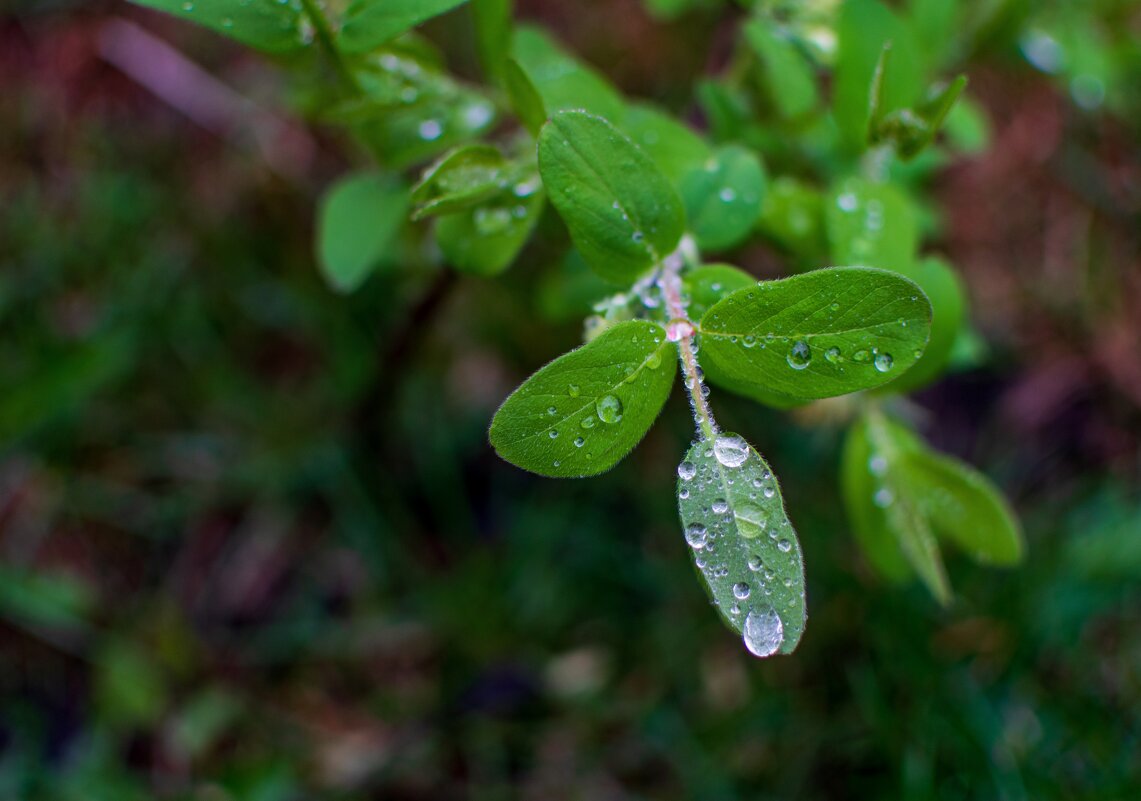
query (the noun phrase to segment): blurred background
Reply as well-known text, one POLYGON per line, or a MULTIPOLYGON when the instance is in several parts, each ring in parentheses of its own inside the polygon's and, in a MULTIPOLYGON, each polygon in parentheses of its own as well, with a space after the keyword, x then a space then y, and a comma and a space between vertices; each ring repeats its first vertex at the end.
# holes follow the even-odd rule
MULTIPOLYGON (((956 602, 942 610, 920 586, 892 586, 874 577, 857 551, 838 499, 838 429, 717 394, 721 423, 747 436, 777 469, 806 555, 810 625, 795 656, 756 661, 718 621, 691 569, 674 502, 675 465, 693 432, 684 398, 676 392, 652 434, 611 474, 585 481, 540 480, 496 459, 485 438, 495 407, 527 373, 581 340, 581 319, 544 302, 546 265, 528 255, 496 281, 438 271, 380 275, 349 298, 330 292, 314 267, 311 218, 318 193, 357 156, 341 140, 294 113, 290 86, 272 62, 200 29, 117 1, 9 0, 0 4, 0 798, 80 800, 502 799, 1135 798, 1141 785, 1141 101, 1141 5, 1136 2, 991 2, 994 24, 964 36, 958 62, 979 111, 978 146, 939 165, 929 192, 936 221, 928 238, 963 274, 979 339, 977 359, 917 396, 933 444, 982 468, 1008 493, 1024 524, 1029 556, 1021 568, 998 572, 949 555, 956 602)), ((518 17, 543 23, 630 94, 654 99, 702 125, 689 91, 697 77, 720 70, 741 11, 720 3, 520 0, 518 17)), ((477 75, 464 10, 428 26, 461 75, 477 75)), ((736 258, 759 276, 781 272, 780 256, 754 247, 736 258)))

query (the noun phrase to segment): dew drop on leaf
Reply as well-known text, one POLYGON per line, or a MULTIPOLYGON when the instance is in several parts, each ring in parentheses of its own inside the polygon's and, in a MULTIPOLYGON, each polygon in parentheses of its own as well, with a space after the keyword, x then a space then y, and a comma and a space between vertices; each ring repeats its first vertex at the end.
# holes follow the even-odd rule
POLYGON ((890 353, 881 353, 875 356, 874 363, 875 369, 882 373, 886 373, 892 369, 894 361, 890 353))
POLYGON ((832 364, 835 364, 841 361, 841 350, 837 347, 834 346, 827 349, 824 354, 826 361, 832 364))
POLYGON ((580 393, 580 389, 578 385, 572 384, 568 386, 568 395, 571 397, 578 397, 580 393))
POLYGON ((580 436, 575 439, 574 442, 575 447, 582 448, 585 443, 584 438, 580 436))
POLYGON ((886 488, 881 488, 874 494, 873 499, 874 504, 880 508, 886 508, 891 505, 894 499, 892 491, 886 488))
POLYGON ((782 539, 776 544, 779 550, 786 553, 790 551, 792 547, 792 543, 787 539, 782 539))
POLYGON ((700 549, 705 546, 708 538, 707 528, 702 523, 691 523, 685 530, 685 538, 690 547, 696 549, 700 549))
POLYGON ((744 582, 739 582, 733 585, 733 596, 739 600, 744 600, 748 598, 750 594, 750 588, 748 584, 744 582))
POLYGON ((796 370, 802 370, 808 367, 812 358, 811 348, 805 340, 797 340, 792 346, 787 356, 787 362, 789 366, 796 370))
POLYGON ((738 467, 748 459, 749 447, 743 438, 735 435, 721 435, 716 438, 713 447, 714 455, 719 463, 727 467, 734 468, 738 467))
POLYGON ((723 498, 718 498, 712 502, 712 511, 717 514, 724 514, 728 509, 728 502, 723 498))
POLYGON ((677 471, 680 478, 686 481, 693 479, 696 474, 696 466, 692 463, 688 461, 683 461, 678 467, 677 471))
POLYGON ((743 641, 747 649, 757 657, 767 657, 777 652, 784 638, 783 623, 778 615, 771 608, 750 611, 746 619, 743 630, 743 641))
POLYGON ((742 537, 752 539, 762 534, 768 521, 768 517, 760 507, 753 504, 744 503, 738 505, 734 512, 737 521, 738 531, 742 537))
POLYGON ((622 419, 623 407, 619 398, 613 395, 607 395, 597 401, 596 406, 596 411, 599 418, 603 423, 610 424, 616 424, 622 419))

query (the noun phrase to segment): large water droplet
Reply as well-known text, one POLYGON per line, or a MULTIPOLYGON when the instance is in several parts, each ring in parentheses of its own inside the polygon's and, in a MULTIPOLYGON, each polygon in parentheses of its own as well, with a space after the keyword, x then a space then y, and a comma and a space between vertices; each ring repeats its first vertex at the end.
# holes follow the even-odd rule
POLYGON ((692 523, 685 528, 685 538, 690 547, 696 549, 700 549, 705 546, 708 538, 707 528, 702 523, 692 523))
POLYGON ((742 503, 734 511, 739 533, 742 537, 750 539, 762 534, 768 522, 768 517, 760 507, 749 503, 742 503))
POLYGON ((724 514, 728 509, 728 502, 723 498, 716 498, 712 504, 712 511, 717 514, 724 514))
POLYGON ((881 488, 874 494, 873 499, 874 504, 880 508, 886 508, 891 505, 894 500, 894 495, 890 489, 885 488, 881 488))
POLYGON ((677 471, 679 476, 682 480, 689 481, 696 475, 697 469, 695 465, 688 461, 684 461, 678 466, 677 471))
POLYGON ((759 657, 767 657, 777 652, 784 638, 783 624, 779 616, 770 607, 760 610, 751 610, 746 618, 743 630, 743 641, 747 649, 753 654, 759 657))
POLYGON ((792 543, 787 539, 782 539, 776 544, 779 550, 786 553, 791 551, 792 547, 792 543))
POLYGON ((792 346, 787 356, 787 362, 792 369, 802 370, 809 366, 812 358, 811 348, 805 340, 797 340, 792 346))
POLYGON ((443 131, 442 125, 439 121, 432 119, 421 121, 418 127, 418 133, 421 139, 428 141, 432 141, 437 139, 442 135, 443 131))
POLYGON ((623 409, 623 405, 619 398, 613 395, 607 395, 597 401, 596 406, 597 415, 602 422, 609 424, 616 424, 622 419, 623 409))
POLYGON ((580 436, 574 439, 574 445, 579 448, 583 447, 585 443, 584 438, 580 436))
POLYGON ((580 394, 580 390, 579 386, 574 384, 569 384, 567 390, 569 397, 578 397, 580 394))
POLYGON ((874 365, 876 370, 882 373, 886 373, 892 369, 894 361, 890 353, 880 353, 874 357, 874 365))
POLYGON ((869 459, 868 466, 869 472, 876 476, 882 476, 887 471, 888 465, 886 458, 878 454, 873 456, 869 459))
POLYGON ((714 454, 718 462, 726 467, 735 468, 744 463, 748 457, 749 449, 748 445, 743 438, 735 435, 721 435, 716 438, 713 448, 714 454))
POLYGON ((733 590, 734 597, 740 600, 744 600, 748 598, 750 594, 750 588, 748 584, 744 582, 734 583, 733 590))

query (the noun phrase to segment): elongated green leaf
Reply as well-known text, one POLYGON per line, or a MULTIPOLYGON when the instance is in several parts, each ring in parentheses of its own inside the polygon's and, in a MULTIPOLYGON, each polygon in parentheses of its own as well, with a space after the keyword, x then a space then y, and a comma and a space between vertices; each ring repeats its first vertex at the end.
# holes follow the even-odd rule
POLYGON ((458 148, 447 154, 424 172, 420 182, 413 188, 411 197, 415 207, 412 219, 419 219, 434 214, 452 213, 472 207, 502 190, 501 181, 505 181, 509 170, 507 161, 496 147, 477 144, 458 148))
POLYGON ((327 191, 320 204, 317 222, 317 253, 319 265, 328 283, 339 292, 350 292, 360 286, 381 261, 406 219, 409 203, 409 189, 393 176, 374 172, 353 173, 339 180, 327 191))
POLYGON ((768 403, 776 396, 799 401, 835 396, 884 384, 919 360, 928 338, 932 309, 917 285, 895 273, 869 268, 830 268, 737 290, 710 308, 701 319, 699 328, 702 364, 711 382, 768 403))
POLYGON ((272 53, 287 53, 302 49, 309 44, 310 39, 303 31, 303 16, 299 5, 294 3, 281 3, 276 0, 248 0, 242 4, 235 0, 130 0, 135 3, 162 11, 201 25, 256 49, 272 53))
POLYGON ((539 168, 552 202, 566 223, 575 244, 591 266, 604 277, 616 281, 629 281, 649 269, 675 249, 684 231, 684 210, 676 192, 648 155, 605 119, 581 111, 557 112, 544 127, 539 138, 539 168))
POLYGON ((620 120, 624 113, 624 102, 620 93, 597 71, 569 54, 541 29, 529 26, 519 26, 515 32, 511 54, 521 67, 541 97, 548 113, 571 109, 583 109, 615 121, 620 120))
POLYGON ((514 59, 507 59, 504 68, 504 81, 512 107, 522 123, 533 136, 537 137, 547 118, 547 114, 543 100, 535 87, 521 67, 514 59))
POLYGON ((767 20, 753 19, 744 26, 743 31, 746 41, 760 59, 763 66, 762 78, 771 98, 782 117, 789 118, 800 116, 814 109, 819 104, 815 77, 811 66, 792 41, 778 34, 777 29, 767 20))
POLYGON ((938 535, 954 542, 977 561, 988 564, 1013 565, 1021 560, 1023 552, 1022 538, 1017 520, 1001 494, 987 478, 972 467, 950 457, 921 448, 906 453, 904 460, 904 479, 916 497, 923 512, 938 535))
POLYGON ((367 52, 410 30, 420 24, 463 4, 467 0, 354 0, 349 6, 344 16, 338 40, 338 47, 346 53, 354 54, 367 52))
POLYGON ((645 321, 628 321, 613 326, 588 344, 552 361, 524 382, 499 408, 490 427, 490 442, 501 457, 519 467, 548 477, 578 477, 598 474, 612 468, 640 441, 664 405, 676 371, 675 348, 666 338, 662 327, 645 321))
POLYGON ((700 319, 709 308, 728 294, 741 288, 755 286, 757 281, 755 277, 737 267, 726 264, 712 264, 699 267, 688 272, 683 277, 683 285, 690 299, 688 311, 690 319, 700 319))
POLYGON ((874 500, 880 488, 879 481, 887 466, 880 456, 873 464, 873 450, 868 440, 866 421, 860 420, 850 427, 845 438, 841 461, 840 482, 847 515, 856 539, 869 562, 881 575, 896 581, 903 581, 915 574, 903 554, 898 538, 889 526, 883 510, 874 500))
POLYGON ((864 265, 899 271, 909 269, 914 262, 919 242, 919 230, 915 212, 909 200, 900 190, 889 184, 873 183, 860 177, 851 177, 841 181, 833 187, 825 207, 826 223, 833 258, 840 263, 864 265))
POLYGON ((919 285, 931 303, 933 315, 930 340, 919 362, 895 380, 884 387, 884 391, 904 393, 922 387, 938 377, 948 362, 962 326, 965 315, 965 295, 958 277, 952 268, 939 258, 929 257, 918 260, 899 272, 919 285))
POLYGON ((806 611, 803 559, 798 539, 785 511, 778 482, 762 457, 737 434, 721 434, 712 441, 701 441, 692 446, 678 469, 679 513, 687 544, 693 549, 696 566, 722 619, 741 636, 749 651, 762 658, 777 653, 789 654, 796 648, 805 627, 806 611))
POLYGON ((515 173, 499 191, 475 206, 456 213, 441 216, 436 227, 436 239, 448 263, 458 270, 484 276, 494 275, 506 269, 514 260, 529 238, 544 206, 545 197, 538 175, 532 171, 515 173))
POLYGON ((905 160, 913 158, 933 142, 945 120, 967 83, 966 76, 959 76, 950 82, 931 87, 925 99, 916 106, 893 110, 883 114, 873 111, 870 127, 870 142, 874 144, 891 143, 901 158, 905 160))
POLYGON ((619 127, 640 147, 648 153, 658 167, 675 186, 679 186, 683 178, 691 171, 698 168, 708 160, 711 154, 711 148, 697 133, 668 114, 648 104, 635 104, 629 106, 619 127))
POLYGON ((729 145, 720 148, 702 165, 688 173, 682 181, 681 192, 685 203, 691 230, 702 249, 718 250, 733 247, 748 237, 758 218, 766 184, 765 172, 760 160, 752 151, 737 145, 729 145))
POLYGON ((475 25, 477 48, 482 65, 488 77, 499 83, 503 81, 505 62, 510 50, 512 12, 513 8, 513 0, 472 0, 472 9, 475 25))

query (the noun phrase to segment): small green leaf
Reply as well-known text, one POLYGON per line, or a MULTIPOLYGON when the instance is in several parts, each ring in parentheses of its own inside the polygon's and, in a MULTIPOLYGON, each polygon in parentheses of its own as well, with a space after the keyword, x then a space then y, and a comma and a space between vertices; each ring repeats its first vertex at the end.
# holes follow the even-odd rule
POLYGON ((544 127, 539 138, 539 168, 552 202, 568 226, 572 240, 591 266, 606 279, 628 282, 655 265, 675 249, 684 231, 684 210, 676 192, 648 155, 605 119, 583 112, 558 112, 544 127))
POLYGON ((281 3, 276 0, 250 0, 242 4, 231 0, 130 0, 136 4, 156 9, 188 20, 262 51, 281 54, 300 50, 307 46, 308 41, 302 32, 303 18, 300 5, 293 3, 281 3))
POLYGON ((430 19, 463 4, 467 0, 354 0, 345 12, 338 40, 338 47, 346 53, 353 54, 365 53, 391 40, 430 19))
POLYGON ((745 239, 753 229, 760 211, 766 181, 764 169, 759 158, 751 151, 738 145, 728 145, 718 149, 710 159, 692 171, 682 180, 681 189, 691 227, 699 246, 712 250, 721 250, 733 247, 745 239))
POLYGON ((764 197, 757 228, 766 236, 805 262, 822 264, 827 248, 824 218, 824 199, 820 191, 789 177, 780 177, 770 184, 764 197))
POLYGON ((721 434, 712 441, 704 440, 693 445, 678 469, 679 514, 687 544, 693 549, 695 564, 720 615, 729 627, 741 634, 748 651, 763 658, 778 653, 789 654, 796 648, 806 624, 806 607, 803 562, 799 541, 785 511, 779 484, 763 458, 737 434, 721 434))
POLYGON ((800 116, 814 109, 819 104, 815 77, 812 67, 793 42, 779 33, 779 29, 766 20, 752 19, 744 26, 743 31, 746 41, 759 58, 763 66, 762 77, 769 94, 782 117, 791 118, 800 116))
POLYGON ((620 93, 594 69, 579 61, 565 51, 544 30, 530 26, 521 26, 516 29, 511 54, 521 67, 541 97, 548 113, 571 109, 582 109, 618 121, 624 113, 624 102, 620 93))
POLYGON ((872 144, 892 143, 900 157, 905 160, 912 159, 933 142, 944 121, 965 87, 968 79, 964 76, 959 76, 948 84, 938 84, 932 87, 924 101, 913 108, 908 107, 894 110, 881 115, 873 111, 870 127, 870 140, 872 144))
POLYGON ((833 259, 839 263, 870 266, 899 271, 907 270, 914 262, 919 242, 919 229, 914 209, 905 195, 893 185, 876 183, 857 177, 851 177, 843 180, 833 187, 825 207, 825 218, 833 259))
POLYGON ((919 448, 904 454, 904 479, 916 497, 923 512, 938 535, 954 542, 977 561, 987 564, 1012 565, 1021 561, 1023 553, 1022 537, 1017 520, 997 488, 982 474, 970 466, 948 456, 932 452, 925 448, 919 448))
POLYGON ((507 59, 504 70, 504 81, 512 107, 524 126, 536 138, 547 118, 547 113, 542 98, 519 64, 513 59, 507 59))
POLYGON ((545 196, 538 175, 532 172, 517 172, 504 188, 477 205, 454 214, 441 215, 436 226, 436 239, 448 263, 458 270, 483 276, 495 275, 507 268, 514 260, 529 238, 544 206, 545 196))
POLYGON ((412 217, 416 221, 428 215, 453 213, 473 207, 501 190, 500 182, 506 179, 509 164, 498 149, 490 145, 477 144, 460 147, 450 152, 425 171, 420 181, 412 190, 411 199, 415 206, 412 217))
POLYGON ((648 104, 635 104, 629 106, 620 127, 636 144, 648 153, 658 167, 675 186, 679 186, 685 175, 704 164, 710 156, 711 149, 700 136, 687 126, 671 116, 648 104))
POLYGON ((962 95, 948 114, 945 125, 947 141, 952 148, 962 153, 973 155, 984 152, 989 146, 991 138, 990 123, 985 110, 968 95, 962 95))
POLYGON ((494 417, 490 431, 491 444, 502 458, 524 469, 550 477, 578 477, 599 474, 613 467, 642 439, 665 403, 676 371, 675 349, 658 325, 644 321, 630 321, 616 324, 588 344, 564 355, 540 369, 507 398, 494 417))
POLYGON ((891 272, 868 268, 830 268, 737 290, 711 307, 701 319, 699 329, 702 364, 710 381, 735 392, 778 405, 840 395, 881 385, 903 372, 918 360, 928 339, 932 309, 917 285, 891 272))
POLYGON ((841 492, 855 538, 872 567, 888 579, 902 582, 914 574, 900 547, 899 539, 889 526, 883 510, 875 501, 876 493, 880 489, 879 480, 886 470, 886 462, 872 462, 873 450, 868 440, 866 422, 860 419, 848 429, 842 452, 840 476, 841 492))
POLYGON ((321 201, 317 219, 317 255, 319 265, 328 283, 339 292, 351 292, 363 283, 391 246, 406 219, 410 200, 408 188, 392 176, 373 172, 360 172, 341 178, 327 190, 321 201))
POLYGON ((737 267, 726 264, 711 264, 693 269, 683 275, 683 285, 690 299, 688 314, 691 319, 700 319, 709 308, 728 294, 739 289, 756 285, 757 281, 755 277, 737 267))
POLYGON ((513 4, 513 0, 472 0, 471 6, 475 25, 477 50, 484 69, 489 78, 498 83, 502 83, 504 74, 505 63, 510 47, 513 4))
POLYGON ((932 323, 930 340, 920 361, 894 381, 884 387, 884 391, 902 393, 912 391, 926 385, 937 378, 947 365, 960 332, 965 315, 965 295, 960 280, 954 270, 943 260, 933 257, 925 257, 897 271, 917 284, 928 298, 932 307, 932 323))

